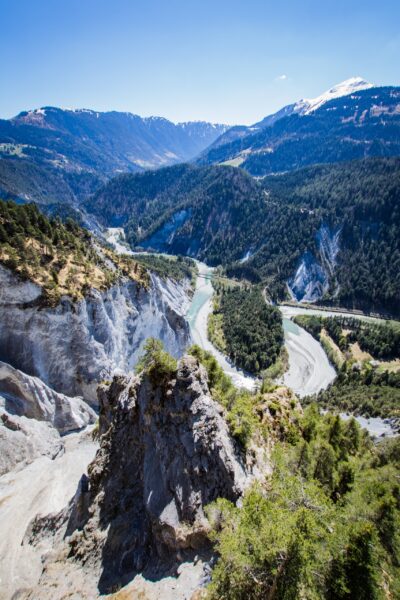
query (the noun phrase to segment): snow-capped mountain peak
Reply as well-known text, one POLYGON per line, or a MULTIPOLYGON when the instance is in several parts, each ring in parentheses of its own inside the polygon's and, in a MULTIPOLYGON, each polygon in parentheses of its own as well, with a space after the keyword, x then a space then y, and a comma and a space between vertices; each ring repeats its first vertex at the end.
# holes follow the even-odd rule
POLYGON ((316 110, 330 100, 345 96, 366 89, 374 87, 374 85, 360 77, 352 77, 334 86, 319 96, 313 99, 303 99, 296 103, 295 112, 299 112, 303 114, 308 114, 316 110))

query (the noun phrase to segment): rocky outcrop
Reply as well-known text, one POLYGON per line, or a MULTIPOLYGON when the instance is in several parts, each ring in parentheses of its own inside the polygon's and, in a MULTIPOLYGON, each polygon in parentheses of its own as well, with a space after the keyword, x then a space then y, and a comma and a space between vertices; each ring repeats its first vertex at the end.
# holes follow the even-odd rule
POLYGON ((93 404, 97 404, 96 389, 100 381, 110 379, 116 370, 130 371, 137 361, 146 338, 150 336, 160 338, 169 352, 175 356, 181 356, 190 341, 189 329, 184 317, 189 301, 188 291, 190 286, 188 281, 181 283, 151 275, 149 289, 132 280, 124 279, 103 293, 92 289, 83 301, 75 302, 69 297, 63 297, 59 305, 53 308, 39 306, 40 288, 31 283, 21 280, 0 264, 0 358, 25 372, 38 377, 44 382, 59 392, 72 396, 80 395, 93 404))
POLYGON ((255 477, 229 433, 221 406, 212 399, 208 388, 206 371, 194 357, 185 357, 179 362, 176 377, 169 381, 156 384, 147 376, 115 376, 111 385, 102 385, 99 390, 100 410, 99 428, 100 448, 70 507, 63 514, 36 520, 31 526, 28 537, 31 544, 47 531, 57 531, 55 549, 46 562, 40 585, 40 598, 59 598, 56 592, 62 574, 68 573, 70 598, 79 589, 80 598, 93 597, 95 587, 101 593, 110 592, 129 582, 139 573, 155 578, 174 573, 181 562, 207 550, 209 526, 204 510, 205 506, 220 496, 235 502, 255 477))
POLYGON ((46 456, 53 459, 63 452, 64 444, 60 435, 82 429, 96 421, 97 415, 82 398, 71 398, 56 392, 43 383, 40 379, 28 375, 0 361, 0 475, 10 471, 16 467, 20 468, 30 463, 40 456, 46 456))
MULTIPOLYGON (((43 422, 21 416, 11 415, 0 408, 0 476, 6 473, 18 466, 22 466, 31 462, 36 458, 40 456, 46 456, 53 459, 63 451, 63 443, 57 431, 47 422, 43 422)), ((0 397, 0 404, 6 401, 0 397)))
POLYGON ((329 288, 329 282, 327 274, 311 252, 306 252, 303 256, 293 278, 289 281, 288 286, 290 292, 293 299, 302 302, 314 302, 323 297, 329 288))
POLYGON ((190 217, 192 213, 192 208, 180 210, 174 213, 166 223, 165 223, 148 238, 140 243, 140 246, 147 249, 151 249, 160 252, 168 252, 174 240, 175 235, 178 229, 180 229, 190 217))
POLYGON ((0 404, 8 413, 25 417, 39 421, 46 421, 56 429, 61 434, 80 429, 96 421, 96 414, 82 398, 68 397, 55 391, 43 383, 39 378, 30 376, 0 361, 0 393, 1 397, 0 404))
POLYGON ((339 242, 341 232, 341 228, 331 229, 329 226, 322 224, 316 235, 321 262, 329 276, 333 277, 337 261, 337 257, 340 249, 339 242))

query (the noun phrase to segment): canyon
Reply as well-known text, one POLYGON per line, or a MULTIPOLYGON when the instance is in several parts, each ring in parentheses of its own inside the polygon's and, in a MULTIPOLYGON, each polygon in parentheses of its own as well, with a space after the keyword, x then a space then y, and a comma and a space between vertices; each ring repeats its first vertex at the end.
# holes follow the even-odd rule
MULTIPOLYGON (((364 317, 361 310, 389 317, 398 311, 398 263, 397 206, 400 167, 397 141, 399 88, 376 88, 357 77, 314 99, 290 105, 250 127, 233 128, 201 122, 180 124, 128 114, 44 107, 0 123, 0 190, 18 201, 37 200, 50 219, 37 209, 5 202, 0 217, 1 254, 0 274, 0 600, 90 600, 105 595, 111 599, 200 600, 223 548, 214 544, 232 515, 232 531, 240 522, 239 512, 250 496, 252 524, 272 489, 273 476, 286 460, 298 465, 291 481, 302 480, 296 502, 311 511, 309 481, 332 507, 360 483, 364 462, 352 470, 364 448, 372 456, 366 478, 377 465, 396 433, 389 419, 357 415, 356 420, 372 437, 362 434, 344 406, 341 417, 306 407, 310 396, 334 386, 344 371, 333 366, 319 340, 292 320, 298 314, 364 317), (207 322, 213 307, 213 277, 244 286, 256 285, 265 302, 277 305, 282 316, 288 370, 271 381, 242 371, 208 340, 207 322), (161 266, 154 253, 171 253, 170 261, 161 266), (328 306, 344 306, 359 312, 331 311, 328 306), (70 215, 89 228, 90 232, 69 221, 70 215), (308 305, 325 302, 325 311, 308 305)), ((360 361, 345 365, 351 375, 364 368, 360 361)), ((379 368, 370 355, 364 369, 379 368)), ((396 376, 387 371, 382 387, 396 376)), ((294 541, 301 528, 296 521, 294 541)))

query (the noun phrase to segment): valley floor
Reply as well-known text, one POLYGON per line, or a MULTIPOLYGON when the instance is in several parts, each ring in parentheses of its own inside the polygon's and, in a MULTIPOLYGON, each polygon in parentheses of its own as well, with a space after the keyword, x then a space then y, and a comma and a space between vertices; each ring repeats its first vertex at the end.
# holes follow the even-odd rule
POLYGON ((212 311, 212 297, 214 292, 211 280, 213 269, 203 263, 197 262, 198 272, 198 276, 196 284, 196 290, 189 310, 187 314, 187 319, 189 323, 193 342, 198 345, 203 349, 213 354, 226 374, 230 376, 233 382, 237 386, 252 390, 257 386, 257 378, 245 373, 241 370, 237 368, 208 340, 207 327, 208 318, 212 311))
MULTIPOLYGON (((285 333, 285 346, 288 352, 289 362, 289 369, 282 378, 282 382, 293 390, 300 397, 316 394, 330 385, 336 377, 336 372, 320 343, 290 319, 298 314, 321 314, 325 316, 333 315, 338 316, 344 313, 320 311, 307 308, 281 305, 280 309, 282 313, 285 333)), ((195 294, 187 316, 190 326, 193 341, 203 349, 212 353, 226 374, 230 376, 236 386, 252 390, 257 386, 257 379, 232 365, 222 353, 212 345, 207 335, 207 319, 212 310, 212 303, 213 287, 211 283, 212 269, 203 263, 198 262, 199 275, 197 281, 195 294)), ((360 424, 364 428, 373 436, 395 435, 391 424, 378 417, 368 419, 361 417, 356 417, 360 424)), ((359 318, 370 319, 361 315, 359 318)), ((344 419, 349 415, 343 414, 344 419)))
MULTIPOLYGON (((282 313, 285 333, 285 346, 287 350, 289 359, 289 368, 282 378, 282 382, 293 390, 301 397, 314 394, 327 388, 335 379, 336 373, 320 343, 307 332, 292 321, 293 316, 304 314, 309 314, 327 316, 335 316, 346 315, 371 321, 378 321, 378 319, 360 314, 346 313, 335 309, 329 310, 285 304, 279 307, 282 313)), ((207 328, 208 317, 212 311, 212 304, 213 288, 211 281, 213 269, 202 262, 196 261, 198 269, 198 275, 195 294, 188 312, 186 316, 189 323, 193 342, 213 354, 225 373, 229 375, 236 386, 252 390, 256 388, 258 379, 235 367, 208 339, 207 328)), ((393 435, 394 431, 390 424, 379 418, 366 419, 362 417, 356 417, 362 427, 366 429, 372 436, 393 435)), ((123 229, 117 228, 109 228, 106 233, 106 237, 118 253, 135 254, 125 246, 123 229)))

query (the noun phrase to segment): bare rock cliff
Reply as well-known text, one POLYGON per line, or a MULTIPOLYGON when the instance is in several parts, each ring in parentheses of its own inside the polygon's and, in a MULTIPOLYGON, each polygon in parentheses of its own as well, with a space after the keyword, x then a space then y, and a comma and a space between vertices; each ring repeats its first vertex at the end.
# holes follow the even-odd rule
POLYGON ((6 363, 0 361, 0 476, 17 466, 21 467, 30 463, 39 456, 47 456, 52 459, 62 453, 64 447, 61 435, 74 431, 82 429, 96 421, 96 414, 82 398, 76 397, 68 397, 55 391, 46 385, 38 378, 27 375, 6 363))
MULTIPOLYGON (((205 506, 220 496, 236 502, 254 477, 230 434, 220 406, 212 399, 208 387, 206 370, 194 358, 186 356, 179 361, 176 378, 157 385, 147 376, 115 376, 110 386, 102 385, 99 390, 100 417, 99 424, 100 447, 73 501, 63 514, 38 519, 32 523, 26 543, 37 544, 39 538, 49 532, 55 537, 53 552, 48 556, 40 583, 40 598, 63 598, 62 580, 69 580, 68 597, 89 598, 118 589, 140 573, 150 578, 158 578, 175 573, 180 563, 207 551, 209 526, 204 510, 205 506)), ((35 589, 30 597, 35 598, 35 589)))
POLYGON ((96 421, 96 414, 82 398, 76 397, 68 397, 63 394, 58 393, 42 382, 39 378, 30 376, 6 363, 0 361, 0 395, 4 398, 0 402, 0 406, 11 414, 48 422, 61 434, 80 429, 96 421))
POLYGON ((0 359, 29 374, 37 377, 58 392, 71 396, 80 396, 93 405, 97 404, 96 389, 100 381, 110 379, 117 370, 128 371, 135 365, 142 351, 143 344, 150 335, 162 340, 167 350, 175 357, 181 356, 190 342, 190 334, 185 315, 189 302, 190 281, 178 282, 171 279, 165 280, 151 273, 149 288, 144 288, 135 281, 125 278, 104 292, 92 289, 83 300, 75 302, 66 295, 56 307, 44 307, 40 305, 41 288, 31 282, 22 280, 0 264, 0 359))

